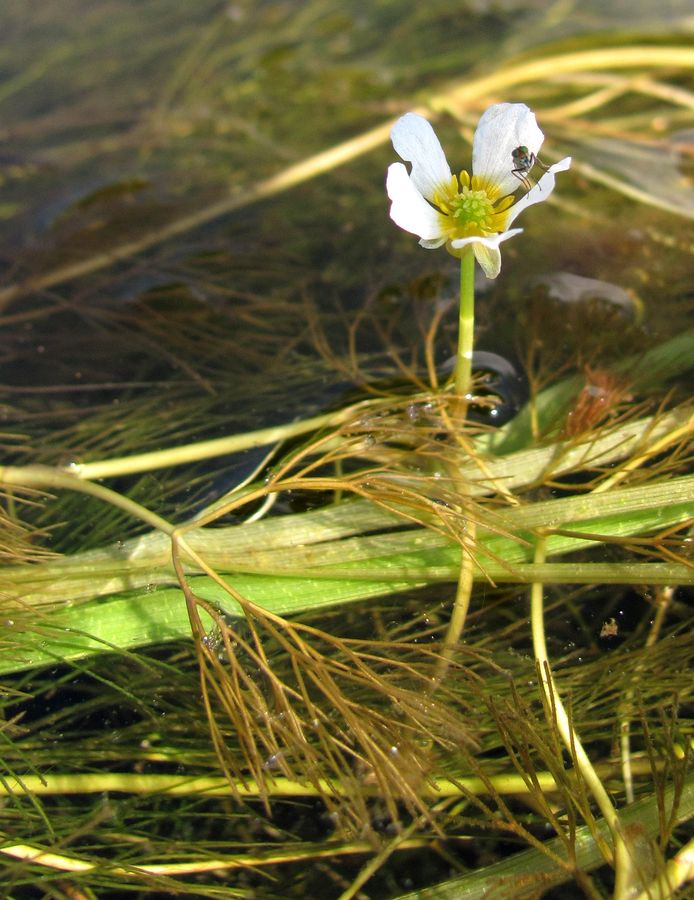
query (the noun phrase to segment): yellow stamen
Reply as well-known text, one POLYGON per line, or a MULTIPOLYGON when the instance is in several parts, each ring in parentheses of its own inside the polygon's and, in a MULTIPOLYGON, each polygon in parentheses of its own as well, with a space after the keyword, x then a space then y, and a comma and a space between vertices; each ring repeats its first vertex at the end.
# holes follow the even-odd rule
POLYGON ((488 182, 463 170, 457 179, 453 178, 450 188, 447 186, 435 195, 434 202, 441 214, 441 225, 449 240, 475 236, 488 236, 505 231, 508 218, 508 211, 516 199, 511 195, 503 196, 499 186, 488 182))

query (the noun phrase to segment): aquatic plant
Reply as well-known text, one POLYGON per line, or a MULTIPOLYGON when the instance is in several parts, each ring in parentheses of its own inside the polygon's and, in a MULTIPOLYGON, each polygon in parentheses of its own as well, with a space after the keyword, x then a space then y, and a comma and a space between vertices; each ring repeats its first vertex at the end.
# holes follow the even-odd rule
POLYGON ((393 127, 391 137, 396 153, 412 164, 410 175, 401 163, 394 163, 388 169, 386 186, 391 202, 390 216, 400 227, 419 236, 421 246, 431 250, 445 245, 448 251, 461 260, 459 342, 454 381, 456 392, 465 397, 469 392, 474 335, 474 257, 488 278, 497 278, 501 267, 500 243, 523 231, 509 227, 526 207, 546 200, 554 189, 556 173, 570 168, 570 156, 551 166, 532 188, 527 180, 544 138, 533 113, 523 104, 500 103, 489 107, 481 117, 473 138, 472 175, 463 169, 458 176, 453 176, 441 146, 429 122, 415 113, 407 113, 393 127), (514 197, 520 174, 529 188, 521 198, 514 197))
MULTIPOLYGON (((692 584, 692 408, 682 377, 691 369, 693 335, 675 319, 685 310, 676 276, 689 262, 668 215, 687 213, 687 197, 660 153, 657 179, 639 175, 650 155, 610 169, 606 149, 657 140, 665 101, 674 107, 666 131, 678 129, 692 103, 685 82, 694 59, 682 42, 540 48, 480 76, 460 79, 461 47, 450 47, 452 85, 393 107, 391 79, 364 87, 355 112, 343 98, 363 82, 341 62, 329 70, 346 114, 333 128, 322 80, 296 76, 322 56, 291 19, 230 40, 231 9, 211 20, 134 132, 118 124, 103 142, 77 141, 64 120, 53 123, 48 165, 102 166, 135 143, 139 170, 61 210, 47 251, 19 254, 0 297, 12 383, 4 385, 2 653, 3 878, 16 892, 165 891, 196 895, 395 896, 413 888, 422 896, 522 895, 573 880, 586 895, 673 894, 688 878, 686 825, 691 823, 691 641, 685 589, 692 584), (524 242, 505 243, 504 276, 481 308, 477 327, 512 343, 528 377, 527 402, 477 368, 442 363, 458 345, 458 359, 473 360, 455 334, 457 296, 443 262, 393 252, 380 184, 386 153, 321 188, 306 182, 387 143, 396 115, 408 108, 467 139, 487 104, 502 96, 528 100, 548 132, 548 160, 576 147, 572 169, 592 189, 569 201, 569 186, 554 195, 552 235, 529 222, 524 242), (593 277, 588 300, 577 300, 563 279, 536 281, 544 257, 593 277), (674 319, 656 335, 640 325, 647 305, 639 295, 667 300, 674 319), (373 108, 389 119, 326 152, 315 149, 354 132, 373 108), (310 112, 306 134, 284 119, 289 109, 310 112), (340 221, 338 259, 326 264, 325 246, 340 221), (253 145, 246 168, 228 129, 253 145), (170 172, 177 189, 162 203, 160 171, 170 172), (270 102, 276 89, 290 91, 291 103, 270 102), (240 210, 245 214, 224 228, 219 217, 240 210), (248 77, 249 52, 263 85, 248 77), (312 255, 320 261, 320 275, 306 273, 312 255), (273 216, 253 204, 271 198, 273 216), (636 218, 647 239, 628 231, 636 218), (288 190, 304 182, 302 202, 288 190)), ((500 215, 550 195, 523 181, 540 148, 533 133, 510 136, 504 126, 503 178, 523 196, 500 215)), ((46 177, 39 156, 21 170, 34 198, 46 177)), ((318 17, 322 36, 333 29, 342 54, 344 24, 318 17)), ((4 97, 32 82, 40 68, 4 85, 4 97)), ((146 78, 138 77, 120 115, 131 114, 146 78)), ((133 46, 127 20, 108 36, 133 46)), ((44 67, 71 57, 69 47, 41 59, 44 67)), ((502 241, 511 222, 476 240, 502 241)), ((470 276, 475 251, 462 253, 470 276)), ((411 46, 422 45, 418 17, 411 46)))

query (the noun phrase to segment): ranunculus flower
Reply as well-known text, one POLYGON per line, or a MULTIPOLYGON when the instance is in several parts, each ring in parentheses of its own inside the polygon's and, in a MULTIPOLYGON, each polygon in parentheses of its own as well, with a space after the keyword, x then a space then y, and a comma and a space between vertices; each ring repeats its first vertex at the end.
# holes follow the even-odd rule
POLYGON ((394 148, 402 159, 413 164, 410 173, 401 162, 389 166, 386 183, 387 193, 392 202, 390 216, 399 227, 418 236, 423 247, 433 249, 444 245, 455 256, 460 257, 469 244, 488 279, 498 277, 501 263, 499 244, 523 230, 509 227, 527 206, 546 200, 554 189, 556 172, 568 170, 572 158, 567 157, 549 167, 534 186, 518 199, 515 193, 526 184, 525 169, 518 169, 520 159, 535 160, 544 139, 533 112, 524 104, 500 103, 484 111, 474 135, 472 154, 472 176, 464 169, 457 177, 452 174, 441 145, 430 123, 418 114, 408 113, 398 120, 390 133, 394 148))

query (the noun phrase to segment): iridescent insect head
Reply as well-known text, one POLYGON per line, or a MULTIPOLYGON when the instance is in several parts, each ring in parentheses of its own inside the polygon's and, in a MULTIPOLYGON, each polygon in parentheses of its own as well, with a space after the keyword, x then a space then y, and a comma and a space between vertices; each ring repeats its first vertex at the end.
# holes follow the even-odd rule
POLYGON ((512 162, 515 167, 511 170, 513 175, 520 181, 528 192, 532 186, 529 175, 532 169, 535 164, 539 165, 544 171, 549 171, 549 167, 539 160, 535 153, 529 151, 528 147, 524 145, 520 145, 513 149, 511 154, 512 158, 512 162))

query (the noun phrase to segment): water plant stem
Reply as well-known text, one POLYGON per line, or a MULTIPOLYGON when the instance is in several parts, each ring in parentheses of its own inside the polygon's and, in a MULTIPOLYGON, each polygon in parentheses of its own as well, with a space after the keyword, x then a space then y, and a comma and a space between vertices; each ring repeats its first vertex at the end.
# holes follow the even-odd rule
MULTIPOLYGON (((19 778, 8 776, 0 783, 0 798, 4 799, 23 792, 43 796, 58 796, 112 792, 135 795, 158 793, 174 796, 237 796, 254 799, 260 794, 261 786, 249 776, 230 785, 228 779, 219 775, 183 775, 154 772, 141 774, 130 771, 96 772, 68 772, 50 771, 37 774, 24 774, 19 778)), ((476 796, 487 796, 491 790, 503 796, 524 796, 530 792, 527 778, 514 771, 482 777, 457 774, 455 778, 432 778, 421 788, 434 799, 450 798, 459 799, 462 792, 476 796)), ((349 794, 350 786, 317 779, 313 782, 294 780, 277 774, 267 787, 269 794, 276 798, 320 796, 321 790, 349 794)), ((559 792, 560 788, 553 774, 548 771, 535 772, 535 784, 547 793, 559 792)), ((173 764, 179 762, 177 757, 155 752, 142 758, 152 763, 173 764)), ((652 777, 653 769, 649 759, 639 759, 634 762, 634 771, 641 776, 652 777)), ((618 774, 618 766, 607 762, 599 768, 605 778, 615 778, 618 774)), ((665 761, 658 761, 657 771, 666 770, 665 761)), ((376 795, 377 788, 368 788, 376 795)))
POLYGON ((474 267, 475 259, 472 249, 468 247, 460 260, 460 293, 458 345, 454 376, 454 386, 456 395, 466 399, 470 393, 474 336, 474 267))
MULTIPOLYGON (((550 714, 567 749, 574 759, 576 767, 592 794, 610 830, 614 854, 605 854, 615 869, 615 900, 627 897, 634 882, 631 859, 624 837, 624 832, 617 812, 601 780, 591 762, 571 722, 555 685, 549 662, 546 644, 544 622, 544 586, 542 582, 534 582, 531 587, 531 625, 534 653, 541 683, 549 703, 550 714)), ((546 552, 546 538, 538 537, 535 547, 534 563, 544 564, 546 552)))
MULTIPOLYGON (((469 485, 460 475, 458 467, 450 467, 451 479, 461 500, 462 510, 466 520, 465 540, 461 547, 461 561, 455 600, 434 680, 435 685, 440 684, 446 674, 456 648, 464 629, 474 580, 475 550, 477 531, 475 519, 471 514, 472 508, 469 485)), ((468 401, 471 388, 474 335, 474 272, 475 258, 471 248, 467 248, 460 259, 460 292, 458 346, 454 374, 455 410, 464 428, 468 401)))
MULTIPOLYGON (((437 686, 443 681, 453 657, 457 645, 464 630, 474 581, 476 533, 476 522, 468 517, 466 541, 470 546, 461 546, 461 562, 455 599, 450 621, 447 630, 439 661, 434 678, 434 684, 437 686)), ((465 505, 464 509, 469 509, 470 505, 469 499, 465 505)))
POLYGON ((0 466, 0 484, 10 485, 22 488, 35 489, 46 489, 71 490, 94 497, 124 511, 133 517, 141 520, 156 530, 169 534, 173 534, 174 526, 166 520, 129 498, 104 486, 87 481, 70 472, 43 465, 37 464, 22 467, 8 466, 0 466))
POLYGON ((345 408, 298 421, 245 433, 232 435, 128 456, 82 463, 76 462, 70 464, 65 471, 81 479, 98 479, 121 476, 186 464, 288 440, 324 428, 337 426, 350 419, 361 408, 369 404, 359 403, 345 408))

